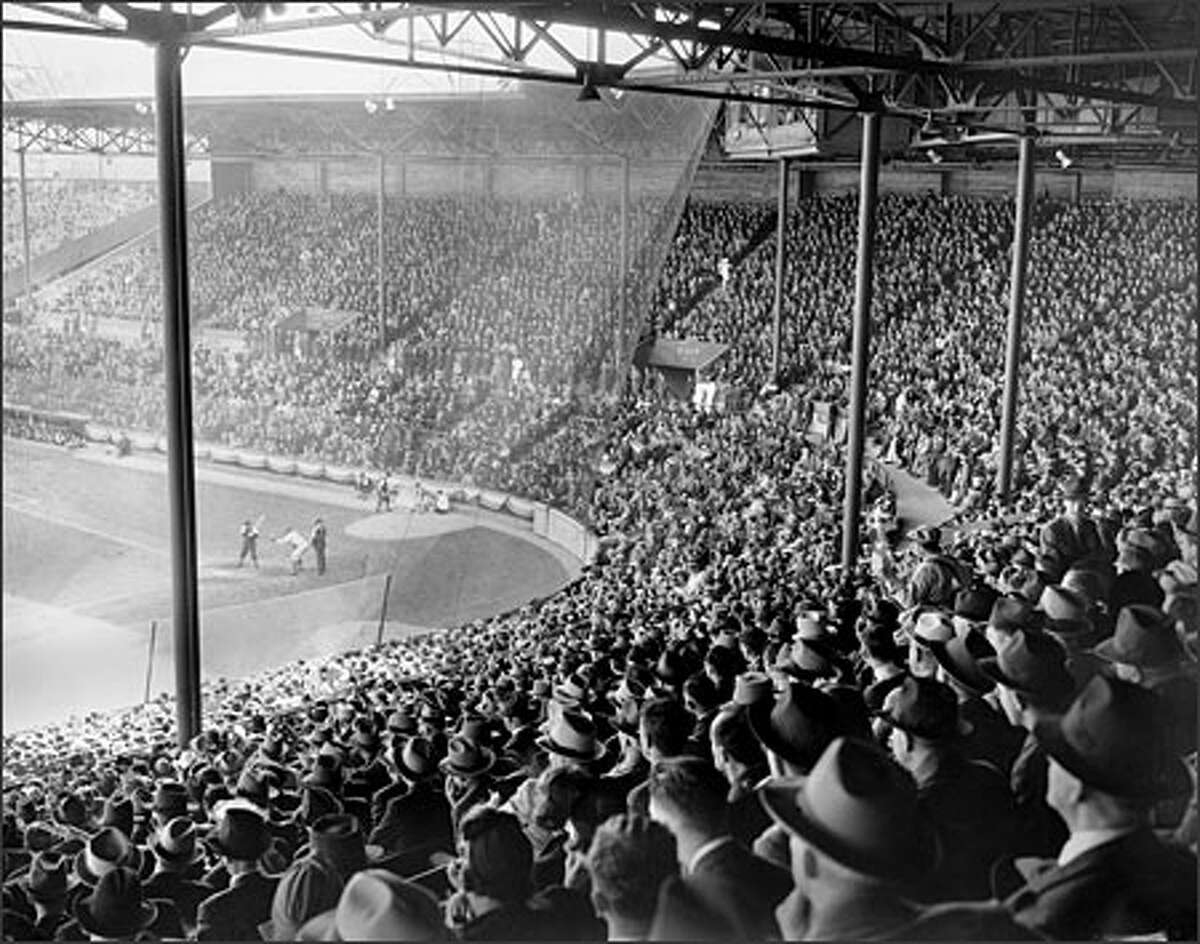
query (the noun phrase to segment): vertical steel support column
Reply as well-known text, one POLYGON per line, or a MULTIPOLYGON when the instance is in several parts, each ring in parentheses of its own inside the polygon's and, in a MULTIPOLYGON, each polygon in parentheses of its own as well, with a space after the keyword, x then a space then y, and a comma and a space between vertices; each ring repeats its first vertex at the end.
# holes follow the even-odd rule
POLYGON ((200 731, 199 626, 193 450, 189 284, 186 257, 186 215, 180 46, 169 39, 161 39, 156 48, 156 143, 160 200, 160 241, 162 246, 168 477, 172 543, 173 623, 177 732, 178 743, 183 746, 200 731))
POLYGON ((377 228, 377 297, 380 340, 381 347, 387 344, 384 275, 384 223, 386 158, 384 152, 380 151, 378 158, 377 228))
POLYGON ((22 235, 26 309, 26 315, 32 318, 33 308, 33 287, 31 257, 31 249, 27 200, 26 153, 26 148, 18 148, 18 152, 22 235))
POLYGON ((1031 208, 1034 182, 1033 141, 1032 136, 1023 136, 1020 140, 1015 223, 1010 281, 1009 316, 1008 322, 1003 400, 1000 434, 1000 450, 997 489, 1001 502, 1006 504, 1010 501, 1012 487, 1015 431, 1018 391, 1023 312, 1029 241, 1031 226, 1031 208))
POLYGON ((857 562, 859 535, 859 517, 861 507, 865 414, 870 345, 873 253, 879 162, 879 113, 867 112, 862 115, 863 128, 861 161, 855 306, 845 482, 842 553, 843 578, 848 579, 857 562))
POLYGON ((631 178, 631 168, 629 156, 623 156, 621 160, 620 221, 620 270, 617 285, 619 294, 618 301, 618 320, 616 336, 614 372, 614 378, 620 378, 625 354, 625 342, 627 327, 627 295, 630 277, 629 240, 629 213, 631 178))
POLYGON ((788 198, 788 177, 789 165, 787 159, 783 158, 779 162, 777 197, 777 222, 773 321, 771 378, 774 385, 779 386, 781 381, 781 342, 783 289, 788 198))

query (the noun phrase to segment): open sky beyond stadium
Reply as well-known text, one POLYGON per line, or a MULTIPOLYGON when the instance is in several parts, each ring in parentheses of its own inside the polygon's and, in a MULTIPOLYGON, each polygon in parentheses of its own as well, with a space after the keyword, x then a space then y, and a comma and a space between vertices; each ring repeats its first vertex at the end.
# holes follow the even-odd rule
MULTIPOLYGON (((263 57, 253 54, 193 48, 184 64, 185 96, 347 93, 360 92, 366 96, 418 94, 468 94, 503 89, 505 80, 453 73, 271 57, 269 68, 263 68, 263 57)), ((55 98, 113 98, 152 94, 153 83, 153 49, 133 42, 8 30, 3 31, 4 100, 55 98)), ((276 34, 247 34, 244 38, 258 44, 402 58, 407 55, 407 29, 396 25, 384 38, 374 39, 352 25, 289 31, 276 34)), ((427 23, 418 19, 413 33, 422 61, 452 64, 464 62, 454 54, 496 56, 495 46, 471 23, 455 37, 445 55, 430 51, 437 43, 427 23)), ((596 58, 596 31, 562 26, 555 33, 572 52, 584 58, 596 58)), ((283 16, 270 15, 270 23, 331 14, 328 4, 291 4, 283 16)), ((549 48, 534 46, 526 64, 562 72, 568 67, 549 48)), ((639 51, 629 39, 613 33, 606 38, 608 57, 617 61, 639 51)), ((64 21, 38 16, 27 8, 21 11, 21 20, 64 21)), ((197 12, 214 4, 175 4, 178 10, 191 6, 197 12)))

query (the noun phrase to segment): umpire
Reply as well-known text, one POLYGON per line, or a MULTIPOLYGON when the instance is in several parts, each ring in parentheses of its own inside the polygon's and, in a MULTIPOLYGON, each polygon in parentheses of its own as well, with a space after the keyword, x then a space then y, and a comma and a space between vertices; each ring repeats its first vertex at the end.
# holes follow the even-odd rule
POLYGON ((321 517, 316 517, 314 521, 310 537, 310 543, 314 551, 316 560, 316 571, 318 576, 325 574, 326 564, 326 528, 321 517))

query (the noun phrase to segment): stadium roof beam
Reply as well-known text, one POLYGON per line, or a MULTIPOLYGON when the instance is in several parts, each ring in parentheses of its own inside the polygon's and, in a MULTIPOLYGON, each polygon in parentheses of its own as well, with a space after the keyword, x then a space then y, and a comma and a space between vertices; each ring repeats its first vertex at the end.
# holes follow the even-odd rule
MULTIPOLYGON (((155 136, 153 130, 140 124, 121 126, 100 125, 95 123, 79 124, 13 115, 4 117, 3 129, 6 136, 15 138, 15 151, 29 151, 140 155, 155 154, 155 136)), ((185 145, 188 156, 203 156, 209 153, 209 140, 207 135, 187 135, 185 145)))
MULTIPOLYGON (((964 105, 981 104, 971 121, 986 119, 1019 88, 1060 97, 1073 106, 1094 106, 1097 125, 1118 105, 1194 111, 1195 47, 1178 48, 1178 37, 1195 35, 1196 9, 1178 0, 1060 0, 1004 2, 780 3, 455 3, 434 1, 419 4, 385 3, 359 4, 357 10, 329 2, 327 14, 296 16, 283 4, 188 5, 191 14, 176 14, 181 44, 219 47, 227 39, 340 27, 356 28, 390 46, 405 47, 409 67, 473 73, 461 66, 448 68, 442 56, 480 64, 475 74, 554 82, 585 78, 594 86, 689 96, 687 89, 712 88, 704 97, 746 102, 746 84, 769 83, 772 94, 759 102, 835 109, 868 108, 915 118, 924 113, 962 113, 964 105), (598 77, 567 39, 570 29, 624 35, 638 51, 598 77), (679 71, 669 80, 646 74, 647 58, 668 53, 679 71), (527 60, 535 49, 553 54, 567 69, 533 68, 527 60), (494 52, 482 54, 455 48, 468 29, 494 52), (840 89, 813 87, 817 78, 834 79, 840 89), (407 22, 407 40, 395 37, 395 25, 407 22), (437 63, 417 59, 418 50, 437 54, 437 63), (434 40, 417 40, 414 23, 434 40)), ((99 14, 71 9, 71 5, 25 3, 17 6, 65 20, 60 30, 153 41, 157 13, 122 3, 98 4, 99 14)), ((52 30, 54 23, 23 24, 7 18, 4 26, 52 30)), ((370 56, 353 61, 383 63, 370 56)))

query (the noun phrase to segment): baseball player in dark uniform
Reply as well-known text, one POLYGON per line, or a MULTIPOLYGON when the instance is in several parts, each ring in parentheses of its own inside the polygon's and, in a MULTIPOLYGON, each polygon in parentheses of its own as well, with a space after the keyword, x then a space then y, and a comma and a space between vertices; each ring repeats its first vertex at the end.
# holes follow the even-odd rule
POLYGON ((257 540, 260 533, 250 519, 245 519, 240 529, 241 547, 237 566, 242 567, 248 555, 256 570, 259 566, 257 551, 257 540))
POLYGON ((321 517, 316 517, 314 521, 310 537, 310 544, 314 551, 316 562, 316 570, 318 575, 324 575, 326 567, 326 541, 327 537, 326 528, 321 517))

